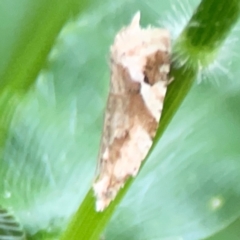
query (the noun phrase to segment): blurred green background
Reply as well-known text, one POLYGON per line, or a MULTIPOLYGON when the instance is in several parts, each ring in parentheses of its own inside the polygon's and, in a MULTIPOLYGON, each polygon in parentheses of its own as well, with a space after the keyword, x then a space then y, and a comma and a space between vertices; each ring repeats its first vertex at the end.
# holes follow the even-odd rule
MULTIPOLYGON (((18 236, 17 232, 12 233, 6 225, 6 211, 15 217, 25 231, 27 239, 58 239, 60 232, 64 229, 91 186, 94 176, 102 125, 104 109, 108 91, 109 77, 109 47, 117 31, 129 22, 135 12, 140 9, 142 17, 141 21, 142 25, 163 25, 170 29, 174 40, 178 35, 192 14, 199 1, 159 1, 153 0, 91 1, 85 5, 77 6, 82 11, 78 17, 75 12, 75 1, 70 1, 66 12, 62 2, 62 19, 58 18, 58 9, 54 8, 54 0, 51 4, 46 1, 14 0, 9 1, 3 0, 0 4, 0 76, 3 80, 0 84, 0 131, 1 135, 0 170, 0 236, 12 235, 12 240, 18 236), (58 35, 58 31, 67 18, 70 19, 58 35), (51 50, 46 61, 43 58, 51 50)), ((238 52, 240 51, 239 38, 240 34, 236 26, 227 40, 215 62, 210 69, 199 76, 201 83, 196 82, 165 133, 157 144, 144 167, 119 206, 103 234, 104 239, 119 240, 183 240, 206 239, 211 240, 240 239, 240 146, 240 77, 238 52)))

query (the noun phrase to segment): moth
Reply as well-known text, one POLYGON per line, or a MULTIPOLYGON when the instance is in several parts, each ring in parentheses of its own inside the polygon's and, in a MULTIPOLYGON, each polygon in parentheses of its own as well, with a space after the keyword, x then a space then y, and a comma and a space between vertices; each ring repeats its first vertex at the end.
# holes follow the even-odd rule
POLYGON ((165 29, 156 28, 149 26, 145 29, 140 27, 140 11, 133 18, 130 24, 119 31, 116 36, 113 44, 110 48, 111 73, 110 88, 105 115, 103 131, 98 160, 98 174, 93 186, 94 193, 96 198, 96 211, 103 211, 117 195, 118 191, 122 188, 129 177, 136 177, 142 162, 149 151, 156 133, 162 110, 167 87, 170 81, 168 75, 170 68, 170 33, 165 29))

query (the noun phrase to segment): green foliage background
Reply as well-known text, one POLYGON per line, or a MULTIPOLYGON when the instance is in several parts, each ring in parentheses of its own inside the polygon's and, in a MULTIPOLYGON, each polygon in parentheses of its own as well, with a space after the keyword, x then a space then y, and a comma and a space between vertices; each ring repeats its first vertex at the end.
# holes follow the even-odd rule
MULTIPOLYGON (((9 231, 5 224, 5 211, 14 216, 23 227, 27 239, 58 239, 60 235, 69 224, 71 217, 85 197, 91 185, 94 175, 102 124, 103 112, 108 90, 109 73, 108 50, 115 34, 122 26, 127 24, 138 9, 142 12, 142 25, 158 24, 158 19, 172 13, 172 21, 177 22, 188 16, 183 9, 189 10, 189 18, 199 1, 190 1, 185 3, 150 0, 112 1, 92 1, 80 4, 76 1, 47 1, 13 0, 0 2, 0 87, 0 131, 1 135, 0 176, 0 204, 4 211, 0 211, 0 235, 12 235, 13 240, 19 235, 17 231, 9 231), (58 34, 65 21, 70 18, 62 31, 58 34), (178 15, 172 10, 175 3, 178 15)), ((142 170, 115 211, 103 234, 105 239, 118 240, 181 240, 207 239, 212 240, 239 239, 240 235, 240 189, 239 185, 240 175, 240 126, 240 84, 239 59, 233 54, 240 51, 239 44, 233 45, 231 40, 238 39, 240 32, 234 31, 228 39, 219 59, 210 73, 202 75, 203 83, 194 85, 162 137, 156 144, 142 170), (222 64, 225 70, 218 64, 222 64)), ((87 224, 90 232, 102 227, 88 217, 87 224)))

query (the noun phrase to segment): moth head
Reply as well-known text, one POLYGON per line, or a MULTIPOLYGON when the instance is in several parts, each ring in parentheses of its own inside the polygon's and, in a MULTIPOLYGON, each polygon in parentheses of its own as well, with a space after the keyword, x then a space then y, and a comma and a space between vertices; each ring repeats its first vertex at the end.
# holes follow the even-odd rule
POLYGON ((169 33, 166 29, 162 29, 156 28, 149 26, 146 28, 141 28, 140 23, 140 12, 137 12, 133 18, 129 26, 125 27, 117 34, 115 38, 114 43, 111 47, 111 55, 115 63, 120 65, 127 69, 129 73, 132 80, 140 83, 144 82, 144 80, 150 83, 154 83, 158 77, 152 79, 151 75, 155 74, 156 68, 159 72, 161 67, 162 63, 169 62, 168 56, 170 51, 170 37, 169 33), (153 61, 157 62, 158 66, 153 67, 151 64, 153 61))

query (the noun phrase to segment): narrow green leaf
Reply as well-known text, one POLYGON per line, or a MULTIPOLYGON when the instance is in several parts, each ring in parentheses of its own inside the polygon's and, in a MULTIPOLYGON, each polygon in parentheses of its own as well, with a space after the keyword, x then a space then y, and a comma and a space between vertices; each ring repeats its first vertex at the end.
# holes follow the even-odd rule
MULTIPOLYGON (((47 57, 63 25, 69 18, 74 16, 85 8, 89 1, 67 0, 60 1, 56 0, 50 1, 46 0, 28 1, 23 2, 25 8, 21 9, 25 14, 19 19, 20 23, 17 24, 22 28, 15 30, 17 34, 15 37, 17 41, 11 46, 13 50, 10 58, 4 69, 0 73, 1 80, 0 83, 0 88, 2 92, 5 88, 5 87, 19 91, 26 91, 34 82, 39 72, 44 65, 47 57)), ((2 11, 11 10, 10 8, 11 4, 7 2, 2 2, 2 11)), ((4 30, 8 32, 8 29, 4 30)))

